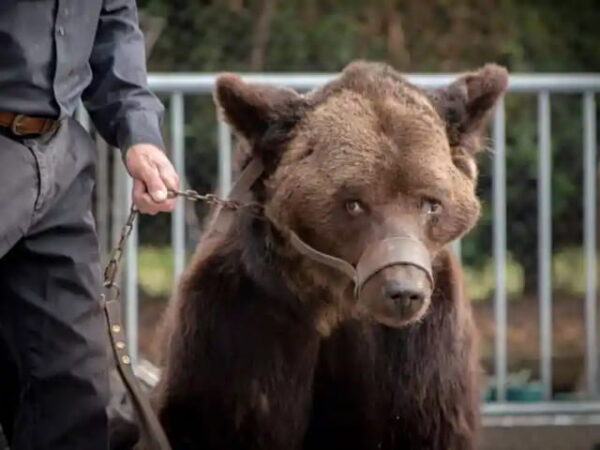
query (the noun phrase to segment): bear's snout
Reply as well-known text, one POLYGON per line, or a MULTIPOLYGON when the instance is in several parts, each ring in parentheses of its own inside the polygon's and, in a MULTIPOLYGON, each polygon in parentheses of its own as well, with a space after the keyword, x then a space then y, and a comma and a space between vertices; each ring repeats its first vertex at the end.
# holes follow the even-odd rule
POLYGON ((432 288, 426 272, 415 266, 404 264, 399 264, 383 269, 366 282, 361 291, 358 307, 361 314, 367 316, 384 325, 396 328, 405 326, 422 318, 429 306, 432 292, 432 288))
POLYGON ((391 302, 396 302, 404 308, 409 307, 413 307, 413 305, 419 305, 425 300, 426 294, 425 290, 420 288, 412 283, 407 283, 393 279, 385 282, 384 288, 385 294, 391 302))

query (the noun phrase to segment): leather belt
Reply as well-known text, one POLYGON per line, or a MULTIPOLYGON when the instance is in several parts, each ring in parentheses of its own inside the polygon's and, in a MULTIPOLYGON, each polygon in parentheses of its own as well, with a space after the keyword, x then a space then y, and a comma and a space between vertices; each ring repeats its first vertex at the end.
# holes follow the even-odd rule
POLYGON ((0 127, 8 128, 13 135, 20 136, 41 135, 55 130, 59 124, 59 120, 49 118, 29 116, 22 114, 7 112, 0 112, 0 127))

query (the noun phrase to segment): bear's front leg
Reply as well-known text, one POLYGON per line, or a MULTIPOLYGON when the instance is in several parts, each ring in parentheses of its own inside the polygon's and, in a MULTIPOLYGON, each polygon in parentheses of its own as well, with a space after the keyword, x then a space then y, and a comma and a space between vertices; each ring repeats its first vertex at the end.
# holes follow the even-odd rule
POLYGON ((301 447, 309 411, 313 373, 319 346, 319 338, 312 323, 297 309, 298 305, 292 307, 283 298, 273 298, 238 271, 234 274, 218 274, 218 264, 213 263, 193 279, 185 282, 176 309, 176 316, 171 320, 168 359, 158 391, 158 408, 161 421, 175 450, 192 449, 231 449, 292 450, 301 447))

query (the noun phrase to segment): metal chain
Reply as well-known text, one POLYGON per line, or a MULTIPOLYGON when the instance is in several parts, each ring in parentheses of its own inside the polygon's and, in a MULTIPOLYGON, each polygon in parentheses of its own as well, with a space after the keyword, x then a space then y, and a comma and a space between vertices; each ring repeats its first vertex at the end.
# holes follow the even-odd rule
MULTIPOLYGON (((115 298, 118 299, 120 295, 118 285, 115 281, 123 254, 125 245, 132 231, 135 220, 139 212, 136 207, 132 205, 128 218, 125 224, 122 228, 118 244, 112 250, 110 259, 104 270, 104 287, 107 289, 115 289, 115 298)), ((223 208, 231 210, 237 210, 243 207, 256 207, 257 203, 241 203, 233 200, 223 199, 213 194, 200 194, 196 191, 192 190, 186 190, 182 191, 176 190, 172 190, 168 192, 170 198, 181 197, 194 202, 202 202, 212 206, 220 206, 223 208)))
POLYGON ((118 285, 115 282, 115 280, 124 251, 125 244, 133 229, 133 225, 138 214, 137 208, 132 204, 128 218, 125 224, 122 228, 119 241, 116 247, 113 248, 110 259, 104 270, 104 287, 107 289, 116 289, 116 296, 118 299, 119 293, 118 285))
POLYGON ((212 206, 221 206, 227 209, 236 210, 244 206, 250 206, 250 204, 245 205, 233 200, 223 199, 219 197, 214 194, 200 194, 196 191, 192 190, 186 190, 184 191, 171 191, 170 193, 175 197, 179 196, 191 201, 198 202, 203 202, 212 206))

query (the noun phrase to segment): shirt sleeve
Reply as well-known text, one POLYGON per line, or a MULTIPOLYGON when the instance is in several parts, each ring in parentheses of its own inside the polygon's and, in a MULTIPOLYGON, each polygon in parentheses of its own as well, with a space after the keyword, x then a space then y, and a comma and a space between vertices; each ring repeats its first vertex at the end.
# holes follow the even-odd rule
POLYGON ((160 126, 164 109, 161 103, 150 91, 147 85, 144 39, 138 24, 137 10, 135 0, 104 0, 90 60, 93 77, 92 81, 83 94, 83 101, 97 130, 110 145, 118 147, 124 151, 132 145, 139 143, 149 143, 164 149, 160 126))

